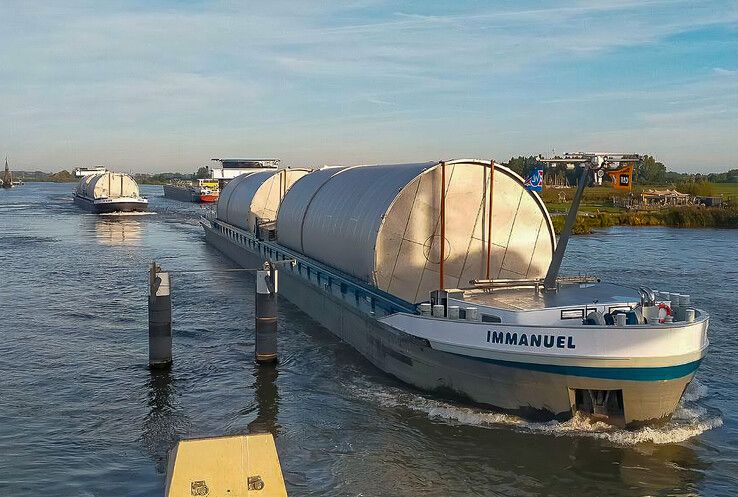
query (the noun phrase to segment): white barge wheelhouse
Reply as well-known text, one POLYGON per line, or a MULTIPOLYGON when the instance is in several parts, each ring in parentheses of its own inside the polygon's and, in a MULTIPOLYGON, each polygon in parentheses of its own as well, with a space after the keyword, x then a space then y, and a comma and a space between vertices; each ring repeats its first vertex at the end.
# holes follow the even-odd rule
POLYGON ((202 221, 207 241, 244 267, 254 267, 267 260, 296 260, 296 264, 281 270, 280 292, 384 371, 416 387, 536 419, 565 419, 579 412, 621 425, 635 426, 669 419, 707 348, 707 314, 673 298, 674 322, 659 322, 669 308, 670 298, 586 278, 577 280, 558 278, 556 291, 546 290, 542 284, 555 247, 549 217, 537 196, 522 189, 522 178, 496 164, 492 179, 489 161, 455 161, 447 163, 337 168, 309 173, 269 200, 277 205, 259 205, 261 216, 247 208, 268 178, 246 176, 234 184, 249 194, 240 200, 223 190, 233 207, 218 205, 218 217, 202 221), (447 208, 456 209, 458 224, 446 233, 443 251, 437 245, 439 205, 422 189, 445 185, 447 208), (440 259, 447 262, 443 288, 438 290, 440 259), (465 206, 466 215, 459 214, 458 206, 465 206))

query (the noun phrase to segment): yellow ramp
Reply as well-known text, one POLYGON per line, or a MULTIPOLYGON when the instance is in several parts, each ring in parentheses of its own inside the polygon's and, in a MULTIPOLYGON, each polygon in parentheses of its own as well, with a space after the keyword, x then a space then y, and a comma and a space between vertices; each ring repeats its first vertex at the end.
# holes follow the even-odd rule
POLYGON ((167 474, 166 497, 286 497, 287 495, 274 440, 271 434, 247 435, 181 440, 170 453, 167 474))

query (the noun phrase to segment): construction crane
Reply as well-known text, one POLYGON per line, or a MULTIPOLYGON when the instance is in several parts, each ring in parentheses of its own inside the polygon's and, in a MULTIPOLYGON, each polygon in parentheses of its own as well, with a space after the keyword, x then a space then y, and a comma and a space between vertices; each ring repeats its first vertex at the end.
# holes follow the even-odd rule
POLYGON ((569 240, 587 181, 590 173, 596 178, 601 178, 607 169, 617 169, 626 164, 640 163, 645 156, 637 154, 586 152, 579 152, 575 153, 568 153, 561 157, 546 159, 539 155, 538 160, 546 164, 553 165, 563 164, 569 169, 581 168, 581 173, 576 192, 567 216, 565 224, 560 236, 550 265, 544 280, 544 289, 548 291, 556 291, 557 287, 556 282, 565 251, 569 240))

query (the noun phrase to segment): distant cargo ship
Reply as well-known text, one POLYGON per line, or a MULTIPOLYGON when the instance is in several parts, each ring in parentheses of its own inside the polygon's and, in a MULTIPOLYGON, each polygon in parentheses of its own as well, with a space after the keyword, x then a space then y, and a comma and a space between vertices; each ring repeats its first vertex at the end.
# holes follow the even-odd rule
POLYGON ((165 185, 163 187, 165 197, 187 202, 204 203, 212 203, 217 201, 219 196, 219 184, 217 180, 209 179, 198 179, 195 183, 191 182, 165 185))
POLYGON ((130 175, 122 173, 105 172, 83 176, 74 192, 74 202, 79 206, 95 213, 132 212, 146 211, 148 207, 148 200, 140 195, 138 184, 130 175))

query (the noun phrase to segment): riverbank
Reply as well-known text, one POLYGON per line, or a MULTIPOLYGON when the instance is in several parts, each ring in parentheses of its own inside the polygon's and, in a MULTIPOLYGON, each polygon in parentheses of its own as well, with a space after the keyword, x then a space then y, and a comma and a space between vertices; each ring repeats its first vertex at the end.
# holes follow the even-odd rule
MULTIPOLYGON (((637 197, 645 187, 634 187, 633 191, 618 191, 608 187, 591 187, 586 190, 579 209, 579 214, 573 230, 573 234, 590 234, 596 229, 617 226, 660 226, 684 228, 738 228, 738 185, 730 184, 721 185, 705 183, 701 185, 709 187, 709 194, 722 197, 726 203, 723 207, 709 207, 701 205, 693 205, 666 207, 658 209, 639 210, 622 208, 624 198, 631 196, 637 197)), ((575 192, 574 188, 559 189, 549 188, 543 191, 541 196, 552 217, 555 230, 558 234, 562 229, 575 192)))
MULTIPOLYGON (((578 215, 573 230, 573 234, 591 234, 595 229, 616 226, 661 226, 683 228, 738 228, 738 208, 718 208, 699 206, 684 206, 678 207, 648 211, 584 212, 578 215)), ((565 223, 566 215, 554 215, 552 220, 556 234, 560 233, 565 223)))

